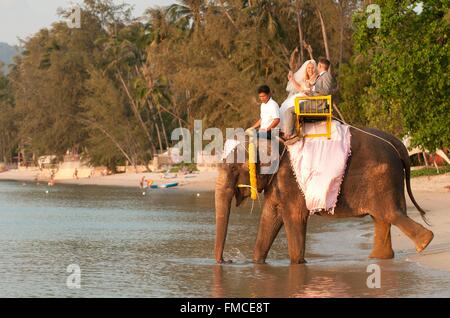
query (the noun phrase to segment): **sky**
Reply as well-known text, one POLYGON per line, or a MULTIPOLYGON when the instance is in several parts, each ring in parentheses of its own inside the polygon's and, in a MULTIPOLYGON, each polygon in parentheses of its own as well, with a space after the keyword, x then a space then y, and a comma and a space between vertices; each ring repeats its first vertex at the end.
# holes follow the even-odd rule
MULTIPOLYGON (((50 26, 54 22, 60 19, 57 14, 58 7, 70 7, 72 4, 81 3, 83 0, 0 0, 0 42, 5 42, 11 45, 17 45, 19 42, 17 37, 24 39, 39 31, 42 28, 50 26)), ((163 6, 171 4, 177 1, 171 0, 115 0, 116 3, 127 3, 134 6, 134 16, 141 16, 146 8, 154 6, 163 6)))

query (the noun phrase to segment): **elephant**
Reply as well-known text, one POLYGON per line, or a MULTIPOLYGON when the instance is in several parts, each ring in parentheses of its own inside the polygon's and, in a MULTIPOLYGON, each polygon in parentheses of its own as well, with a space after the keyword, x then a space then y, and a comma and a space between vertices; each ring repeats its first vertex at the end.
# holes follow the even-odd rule
MULTIPOLYGON (((374 226, 373 248, 368 258, 383 259, 395 258, 391 242, 391 225, 395 225, 408 237, 412 240, 418 253, 424 250, 434 237, 434 233, 408 217, 407 213, 404 186, 405 181, 408 195, 426 224, 425 212, 417 203, 412 192, 410 182, 410 162, 407 150, 401 141, 392 135, 374 128, 366 128, 362 129, 351 127, 351 153, 348 160, 336 207, 332 216, 326 212, 319 212, 318 215, 335 218, 372 216, 374 226)), ((310 213, 307 209, 305 199, 298 185, 293 172, 288 154, 283 155, 284 144, 280 143, 280 154, 279 167, 276 173, 272 175, 257 174, 258 193, 264 191, 264 199, 253 256, 253 263, 264 264, 272 244, 284 224, 291 264, 305 264, 305 248, 307 224, 310 213)), ((215 261, 220 264, 232 261, 223 259, 223 252, 225 244, 232 200, 236 199, 237 207, 250 195, 250 189, 236 186, 240 184, 249 184, 249 163, 226 163, 225 161, 219 164, 215 188, 215 216, 216 220, 215 261)), ((257 170, 262 166, 257 163, 257 170)))

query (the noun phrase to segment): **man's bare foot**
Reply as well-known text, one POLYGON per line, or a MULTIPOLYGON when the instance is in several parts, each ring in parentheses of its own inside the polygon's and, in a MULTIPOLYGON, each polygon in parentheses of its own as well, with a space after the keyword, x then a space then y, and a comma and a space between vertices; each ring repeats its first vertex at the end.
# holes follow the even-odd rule
POLYGON ((285 145, 288 146, 290 146, 294 144, 299 141, 300 141, 300 138, 298 136, 294 136, 290 138, 285 141, 285 145))
POLYGON ((295 134, 283 134, 283 136, 282 136, 284 140, 288 140, 293 138, 297 135, 295 134))

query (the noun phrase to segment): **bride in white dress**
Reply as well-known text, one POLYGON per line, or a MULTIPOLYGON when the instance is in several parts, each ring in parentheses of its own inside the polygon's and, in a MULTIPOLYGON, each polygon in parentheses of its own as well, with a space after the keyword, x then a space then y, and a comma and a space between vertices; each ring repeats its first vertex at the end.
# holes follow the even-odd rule
POLYGON ((313 60, 307 60, 301 67, 298 71, 294 74, 290 71, 288 75, 288 82, 286 90, 289 94, 285 101, 282 104, 280 110, 281 122, 280 126, 286 135, 285 127, 286 123, 286 111, 291 110, 295 105, 295 98, 298 96, 306 96, 310 94, 318 75, 317 66, 316 62, 313 60))

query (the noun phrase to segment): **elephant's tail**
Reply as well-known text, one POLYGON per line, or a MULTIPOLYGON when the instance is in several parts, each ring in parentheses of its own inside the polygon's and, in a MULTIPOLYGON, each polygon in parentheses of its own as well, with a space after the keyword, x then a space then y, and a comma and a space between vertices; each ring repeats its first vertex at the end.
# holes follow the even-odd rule
POLYGON ((401 153, 402 154, 401 159, 402 162, 404 167, 405 176, 405 180, 407 191, 408 194, 412 202, 419 212, 423 220, 427 225, 431 226, 426 217, 426 213, 419 205, 416 201, 414 197, 412 192, 410 183, 411 173, 411 169, 408 152, 407 151, 405 147, 403 145, 401 153))

